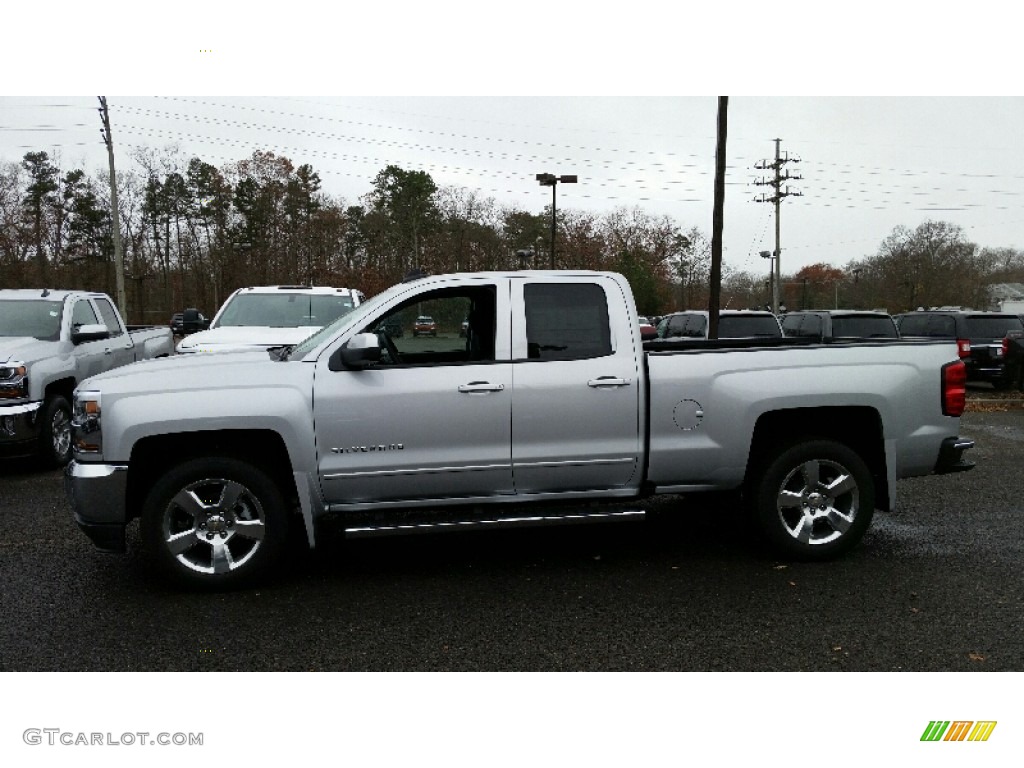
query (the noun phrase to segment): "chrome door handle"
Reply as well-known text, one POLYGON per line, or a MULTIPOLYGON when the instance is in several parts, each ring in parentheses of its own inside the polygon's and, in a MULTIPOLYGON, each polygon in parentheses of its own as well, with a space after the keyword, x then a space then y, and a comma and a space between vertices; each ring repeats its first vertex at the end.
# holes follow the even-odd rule
POLYGON ((628 386, 631 383, 629 379, 625 379, 611 376, 604 376, 588 381, 588 386, 593 388, 616 387, 628 386))
POLYGON ((496 392, 505 390, 503 384, 492 384, 488 382, 480 381, 461 385, 457 388, 459 392, 472 394, 477 393, 496 392))

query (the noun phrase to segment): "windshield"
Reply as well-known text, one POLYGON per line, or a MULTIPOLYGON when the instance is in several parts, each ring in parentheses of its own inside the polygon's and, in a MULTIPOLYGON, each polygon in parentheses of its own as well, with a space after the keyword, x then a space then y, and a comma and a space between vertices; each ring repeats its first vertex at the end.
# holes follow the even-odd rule
POLYGON ((283 293, 238 293, 230 300, 216 323, 216 327, 261 326, 287 328, 327 325, 353 308, 352 297, 333 294, 283 293))
POLYGON ((63 306, 62 302, 38 300, 5 300, 0 302, 0 337, 30 337, 45 341, 55 341, 59 340, 63 306))

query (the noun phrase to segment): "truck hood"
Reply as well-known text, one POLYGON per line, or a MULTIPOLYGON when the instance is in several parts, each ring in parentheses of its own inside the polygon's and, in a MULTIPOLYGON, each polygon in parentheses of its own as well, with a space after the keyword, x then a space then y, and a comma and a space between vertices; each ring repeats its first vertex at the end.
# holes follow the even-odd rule
POLYGON ((78 390, 97 389, 103 392, 127 392, 150 393, 197 390, 205 388, 243 387, 275 376, 282 363, 272 360, 265 348, 213 355, 180 355, 141 361, 90 377, 79 384, 78 390))
POLYGON ((297 344, 320 329, 321 326, 285 327, 239 326, 229 326, 203 331, 187 336, 178 344, 177 351, 181 353, 204 352, 223 352, 297 344))
POLYGON ((31 337, 8 337, 0 339, 0 365, 12 360, 16 360, 29 364, 39 360, 55 356, 61 352, 62 342, 44 341, 31 337))

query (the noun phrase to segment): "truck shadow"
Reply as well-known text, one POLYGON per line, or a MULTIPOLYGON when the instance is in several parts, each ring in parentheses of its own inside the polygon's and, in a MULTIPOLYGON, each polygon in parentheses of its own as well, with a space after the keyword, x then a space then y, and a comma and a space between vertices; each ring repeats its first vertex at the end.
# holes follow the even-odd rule
POLYGON ((300 541, 294 544, 285 560, 282 576, 287 580, 308 578, 345 579, 355 576, 388 575, 422 576, 447 574, 472 569, 496 572, 538 567, 571 568, 603 561, 644 563, 665 560, 750 560, 764 554, 758 541, 750 533, 750 523, 740 509, 663 500, 645 519, 622 522, 489 530, 434 532, 348 540, 339 521, 329 521, 320 531, 317 548, 311 552, 300 541))

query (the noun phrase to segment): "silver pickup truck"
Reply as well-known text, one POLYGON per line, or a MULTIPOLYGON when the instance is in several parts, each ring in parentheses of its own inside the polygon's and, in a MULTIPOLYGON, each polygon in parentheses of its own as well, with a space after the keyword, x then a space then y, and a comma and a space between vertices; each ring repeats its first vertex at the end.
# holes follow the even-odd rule
POLYGON ((71 459, 71 402, 74 389, 79 382, 89 377, 139 360, 173 354, 173 338, 168 327, 127 328, 110 298, 101 292, 41 290, 0 290, 0 452, 4 455, 38 455, 49 464, 64 465, 71 459))
POLYGON ((625 278, 614 273, 540 271, 429 276, 386 290, 294 347, 211 356, 188 355, 104 374, 81 383, 75 395, 75 459, 66 470, 65 486, 78 525, 104 551, 125 551, 127 522, 140 517, 140 538, 149 561, 168 576, 196 586, 243 583, 262 575, 280 554, 290 519, 300 524, 311 547, 324 516, 339 516, 348 535, 357 536, 439 529, 616 519, 643 514, 642 499, 651 495, 738 491, 756 528, 787 558, 833 558, 859 541, 876 509, 894 508, 898 478, 970 469, 962 454, 974 444, 957 436, 965 395, 965 369, 952 342, 814 344, 782 339, 642 343, 631 290, 625 278), (426 337, 404 332, 424 313, 435 319, 438 335, 426 337))

